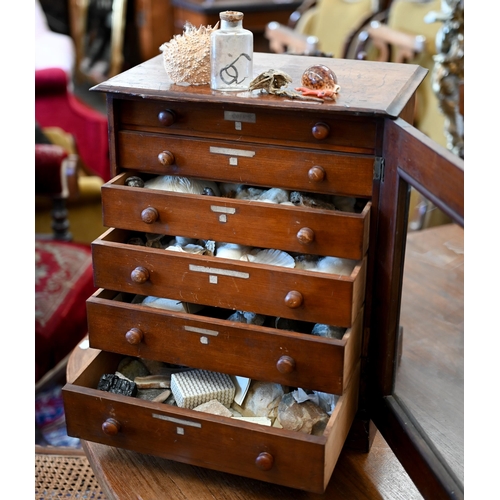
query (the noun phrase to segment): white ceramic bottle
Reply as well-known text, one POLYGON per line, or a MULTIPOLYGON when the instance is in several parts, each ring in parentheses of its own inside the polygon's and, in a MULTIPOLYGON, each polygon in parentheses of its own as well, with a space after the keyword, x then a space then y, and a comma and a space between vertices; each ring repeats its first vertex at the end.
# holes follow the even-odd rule
POLYGON ((253 78, 253 33, 243 28, 243 13, 236 11, 225 11, 220 13, 220 28, 211 34, 211 88, 215 90, 228 91, 241 91, 248 90, 249 85, 253 78))

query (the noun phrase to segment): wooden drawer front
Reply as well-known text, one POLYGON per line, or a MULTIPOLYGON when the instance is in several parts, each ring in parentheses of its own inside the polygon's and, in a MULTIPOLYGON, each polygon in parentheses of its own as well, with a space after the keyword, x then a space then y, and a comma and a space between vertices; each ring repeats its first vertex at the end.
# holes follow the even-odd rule
POLYGON ((213 469, 300 489, 322 493, 325 489, 354 417, 357 405, 357 374, 337 403, 329 422, 324 436, 316 436, 243 422, 195 411, 108 393, 95 389, 102 373, 114 373, 120 359, 116 355, 102 351, 77 380, 64 386, 63 393, 68 434, 78 438, 213 469), (114 436, 102 432, 103 423, 111 418, 118 423, 119 431, 114 436), (265 463, 270 464, 269 470, 261 470, 256 463, 267 453, 265 463))
MULTIPOLYGON (((103 221, 104 226, 157 234, 163 234, 234 243, 308 254, 331 256, 361 260, 367 251, 369 238, 369 218, 371 203, 367 203, 361 214, 337 211, 298 207, 235 199, 178 193, 140 188, 134 188, 117 184, 114 180, 102 187, 103 221), (154 222, 143 222, 141 214, 149 207, 155 209, 158 216, 154 222), (303 238, 304 233, 310 237, 303 238)), ((124 178, 117 179, 121 184, 124 178)))
POLYGON ((271 381, 289 386, 306 388, 341 395, 360 356, 362 310, 358 315, 352 328, 348 329, 341 340, 327 339, 312 335, 254 325, 238 324, 224 320, 198 315, 177 313, 112 299, 118 294, 108 290, 99 290, 87 302, 89 340, 92 347, 121 354, 162 361, 252 378, 256 380, 271 381), (134 345, 127 340, 127 333, 133 329, 135 333, 134 340, 142 334, 140 341, 134 345))
MULTIPOLYGON (((252 143, 232 142, 220 140, 205 140, 171 135, 165 136, 123 131, 118 134, 117 155, 118 168, 142 171, 164 175, 178 175, 198 177, 216 180, 274 187, 279 186, 288 189, 352 196, 371 197, 374 172, 374 156, 356 155, 306 149, 279 148, 252 143), (163 153, 168 153, 172 165, 163 165, 158 156, 163 153)), ((293 145, 290 141, 287 146, 293 145)))
POLYGON ((366 258, 355 267, 351 276, 336 277, 330 274, 248 263, 213 257, 197 256, 164 250, 124 244, 128 239, 127 232, 111 229, 92 243, 94 270, 94 282, 97 287, 149 296, 161 297, 230 309, 248 311, 274 316, 350 328, 364 300, 366 269, 366 258), (143 282, 137 282, 138 278, 148 278, 143 282))
POLYGON ((248 142, 260 142, 307 147, 330 150, 374 154, 376 145, 378 123, 376 118, 362 117, 339 117, 326 112, 322 113, 321 106, 314 110, 292 111, 241 106, 224 103, 215 104, 191 102, 114 99, 114 112, 117 123, 117 131, 132 130, 143 132, 164 133, 194 137, 216 137, 248 142), (324 138, 318 140, 313 134, 318 128, 326 125, 328 132, 324 138), (173 113, 175 119, 171 125, 163 125, 160 120, 160 116, 171 116, 167 113, 173 113))

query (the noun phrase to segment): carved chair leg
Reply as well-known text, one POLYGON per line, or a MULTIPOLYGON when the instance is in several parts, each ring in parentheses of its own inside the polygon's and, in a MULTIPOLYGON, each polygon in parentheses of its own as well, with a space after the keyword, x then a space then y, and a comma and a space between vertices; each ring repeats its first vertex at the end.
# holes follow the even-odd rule
POLYGON ((67 241, 72 241, 72 235, 69 229, 70 224, 68 218, 68 212, 66 206, 66 202, 64 198, 55 198, 53 202, 52 217, 53 221, 51 226, 54 232, 54 236, 56 240, 67 241))

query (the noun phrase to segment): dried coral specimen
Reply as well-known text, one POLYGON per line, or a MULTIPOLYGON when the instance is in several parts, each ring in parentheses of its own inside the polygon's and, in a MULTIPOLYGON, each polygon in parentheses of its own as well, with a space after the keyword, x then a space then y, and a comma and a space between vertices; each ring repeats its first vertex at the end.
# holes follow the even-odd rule
POLYGON ((211 26, 201 26, 197 28, 190 23, 186 23, 183 34, 174 36, 170 41, 165 43, 160 46, 160 50, 163 54, 165 70, 170 79, 176 84, 183 83, 188 83, 194 85, 201 85, 210 83, 210 41, 211 33, 218 28, 218 22, 213 29, 211 26))

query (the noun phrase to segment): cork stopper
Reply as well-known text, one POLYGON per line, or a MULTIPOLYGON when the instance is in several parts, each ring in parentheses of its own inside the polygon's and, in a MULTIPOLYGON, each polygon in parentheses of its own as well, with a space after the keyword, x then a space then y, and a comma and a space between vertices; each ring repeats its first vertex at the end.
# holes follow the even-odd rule
POLYGON ((219 16, 222 21, 233 22, 241 21, 245 15, 241 12, 235 11, 222 11, 224 12, 220 12, 219 16))

